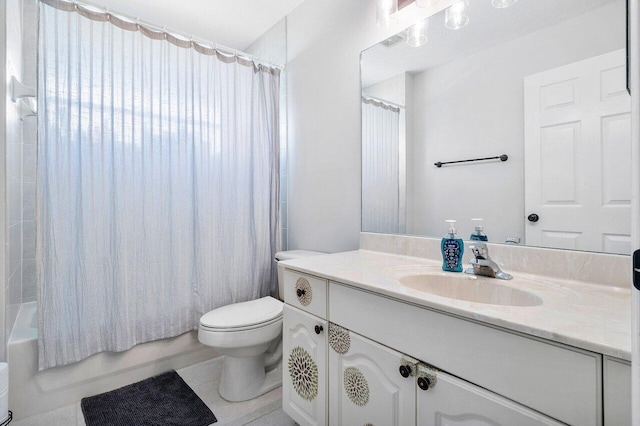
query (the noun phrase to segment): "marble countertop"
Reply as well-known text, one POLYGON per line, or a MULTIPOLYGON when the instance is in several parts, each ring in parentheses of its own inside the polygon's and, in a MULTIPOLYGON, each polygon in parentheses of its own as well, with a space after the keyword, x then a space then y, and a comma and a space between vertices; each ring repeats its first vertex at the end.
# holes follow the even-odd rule
POLYGON ((299 259, 283 262, 286 268, 322 277, 404 301, 512 330, 629 361, 631 357, 631 295, 629 289, 559 279, 514 272, 514 279, 508 281, 443 272, 440 262, 434 260, 362 250, 299 259), (497 284, 527 291, 541 298, 543 303, 536 306, 508 306, 471 302, 439 296, 400 284, 399 278, 410 275, 453 275, 460 279, 491 280, 490 284, 497 284))

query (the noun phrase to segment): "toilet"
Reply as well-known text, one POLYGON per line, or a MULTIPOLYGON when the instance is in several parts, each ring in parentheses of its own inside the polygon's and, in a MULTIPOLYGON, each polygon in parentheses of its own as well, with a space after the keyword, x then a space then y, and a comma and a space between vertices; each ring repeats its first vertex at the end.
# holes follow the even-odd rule
MULTIPOLYGON (((201 343, 211 347, 224 356, 219 394, 226 400, 234 402, 252 399, 280 386, 282 382, 282 329, 283 301, 267 296, 260 299, 228 305, 211 311, 203 315, 200 320, 198 338, 201 343)), ((279 294, 282 299, 284 292, 284 266, 278 262, 319 255, 324 253, 303 250, 281 251, 276 254, 279 294)))

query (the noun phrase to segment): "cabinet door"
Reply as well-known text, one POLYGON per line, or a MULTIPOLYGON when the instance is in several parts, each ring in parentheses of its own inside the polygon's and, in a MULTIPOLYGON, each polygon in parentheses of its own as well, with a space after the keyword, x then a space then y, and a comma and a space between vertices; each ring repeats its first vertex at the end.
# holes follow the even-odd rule
POLYGON ((418 389, 417 393, 418 415, 418 425, 446 426, 515 426, 563 425, 563 424, 491 392, 460 379, 441 372, 437 372, 437 382, 427 390, 418 389))
POLYGON ((327 344, 326 336, 327 322, 317 317, 285 304, 283 323, 283 410, 301 426, 325 425, 327 417, 327 344))
POLYGON ((330 425, 334 426, 343 425, 415 425, 415 363, 407 360, 399 353, 333 324, 329 324, 329 349, 330 425), (402 371, 409 377, 403 377, 398 369, 402 366, 409 367, 402 371))
POLYGON ((629 362, 609 357, 605 357, 604 364, 604 409, 605 419, 604 424, 607 426, 627 426, 632 424, 631 413, 631 383, 632 379, 631 366, 629 362))

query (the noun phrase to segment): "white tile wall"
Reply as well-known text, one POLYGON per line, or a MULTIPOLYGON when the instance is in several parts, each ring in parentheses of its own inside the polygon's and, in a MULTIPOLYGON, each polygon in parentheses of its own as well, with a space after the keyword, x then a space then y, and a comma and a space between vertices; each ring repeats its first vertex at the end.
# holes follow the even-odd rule
MULTIPOLYGON (((21 266, 22 270, 21 295, 22 302, 35 301, 36 295, 35 246, 35 190, 37 147, 37 124, 36 117, 24 117, 22 121, 22 159, 21 192, 22 201, 20 206, 22 226, 22 251, 21 266)), ((37 0, 22 0, 22 83, 35 88, 37 83, 36 77, 37 47, 37 0)))
MULTIPOLYGON (((5 341, 9 337, 21 303, 36 300, 35 269, 35 226, 34 222, 35 200, 36 146, 36 117, 22 119, 21 104, 12 102, 8 85, 7 95, 5 100, 7 109, 6 124, 6 163, 7 167, 6 190, 7 236, 6 244, 5 327, 5 341)), ((7 57, 6 72, 28 86, 35 87, 36 79, 37 0, 6 0, 6 53, 7 57)))
MULTIPOLYGON (((21 188, 22 200, 21 207, 22 229, 22 303, 26 302, 35 301, 36 290, 35 255, 35 191, 36 185, 35 181, 36 165, 36 121, 35 117, 25 117, 22 122, 23 133, 22 134, 22 173, 21 188)), ((26 51, 24 57, 29 56, 26 51)), ((32 54, 35 55, 33 50, 32 54)))
MULTIPOLYGON (((6 105, 6 164, 7 168, 6 185, 6 204, 7 223, 6 258, 5 309, 5 340, 8 338, 19 309, 22 299, 22 271, 21 267, 22 255, 22 217, 21 213, 22 197, 21 183, 22 175, 22 128, 20 120, 20 105, 12 102, 10 98, 10 86, 7 84, 6 105)), ((7 77, 14 75, 21 80, 22 68, 22 22, 21 0, 7 0, 5 5, 6 9, 6 67, 7 77)))

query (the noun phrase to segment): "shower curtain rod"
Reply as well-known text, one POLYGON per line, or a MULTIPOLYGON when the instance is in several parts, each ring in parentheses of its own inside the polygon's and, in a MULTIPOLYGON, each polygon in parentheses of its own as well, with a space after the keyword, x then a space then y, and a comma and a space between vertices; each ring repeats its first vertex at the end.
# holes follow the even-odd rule
POLYGON ((56 8, 55 4, 68 4, 77 7, 81 7, 97 13, 104 13, 136 24, 142 27, 155 31, 159 31, 165 34, 182 38, 188 41, 211 47, 215 50, 227 55, 250 61, 257 65, 261 65, 282 71, 286 67, 283 65, 273 64, 262 60, 251 54, 216 43, 187 34, 183 32, 134 17, 130 15, 118 12, 113 12, 107 7, 98 4, 90 0, 85 0, 81 2, 73 0, 39 0, 39 1, 52 7, 56 8))
POLYGON ((393 103, 387 100, 368 95, 362 95, 362 99, 376 102, 381 103, 385 105, 403 110, 405 109, 405 107, 401 105, 393 103))

